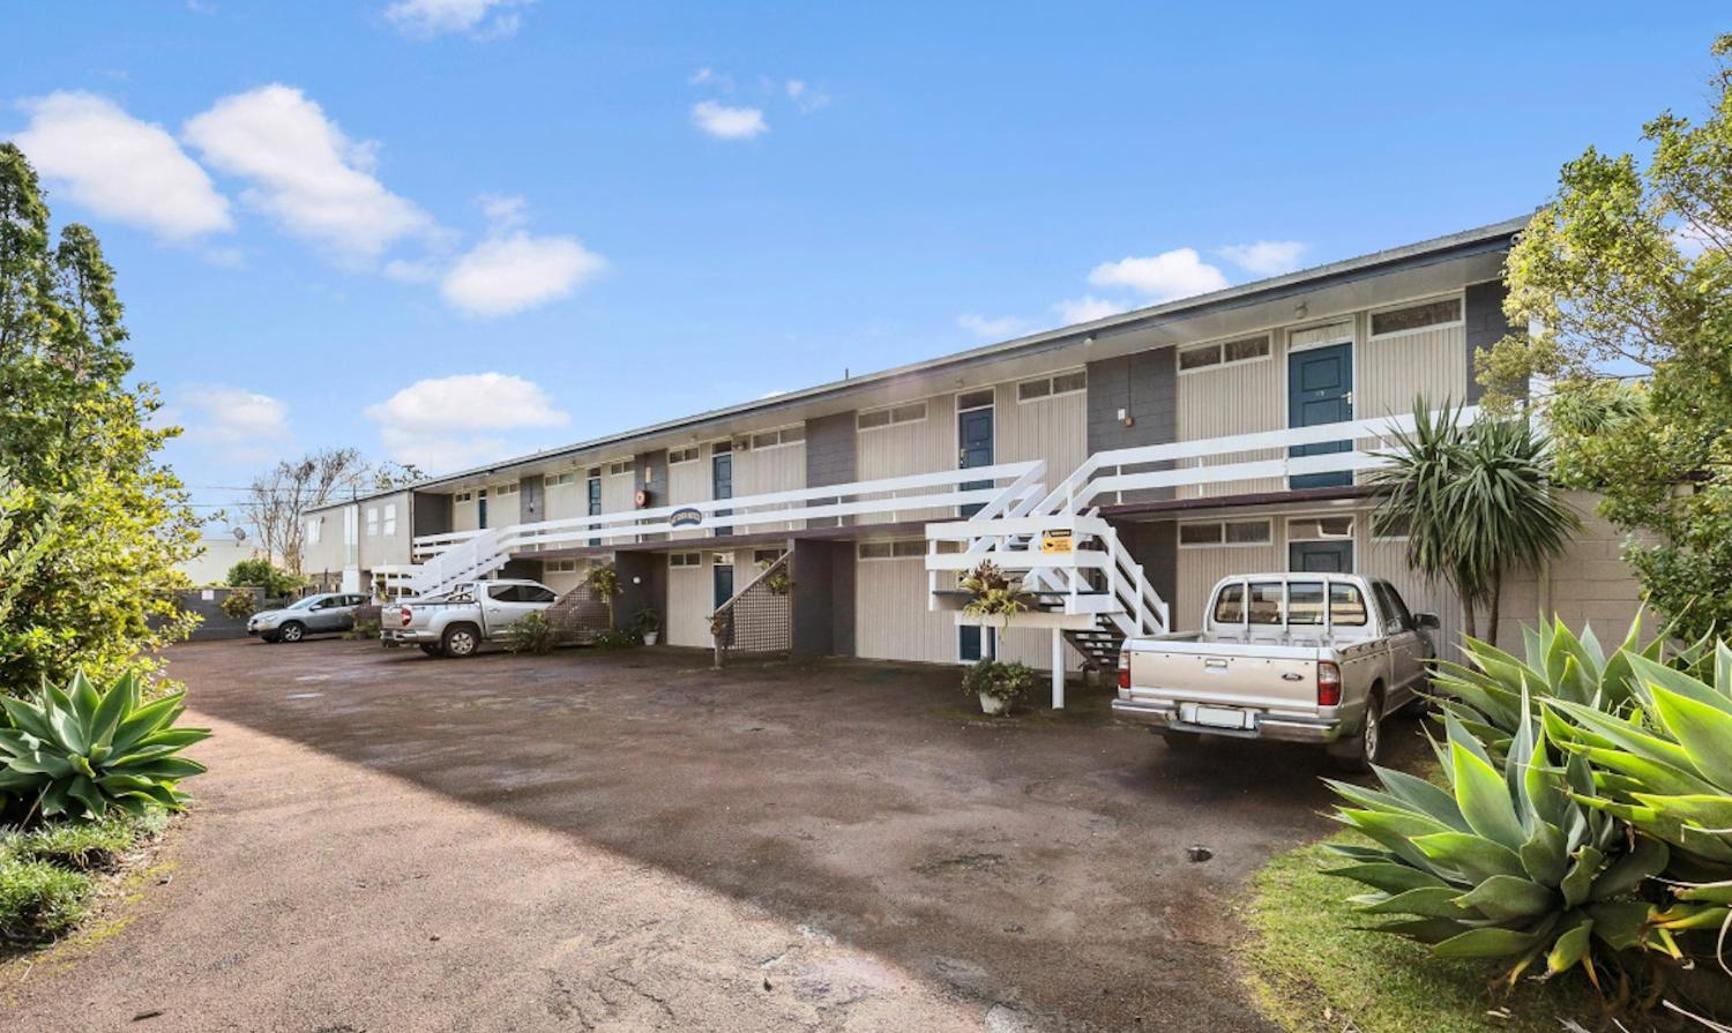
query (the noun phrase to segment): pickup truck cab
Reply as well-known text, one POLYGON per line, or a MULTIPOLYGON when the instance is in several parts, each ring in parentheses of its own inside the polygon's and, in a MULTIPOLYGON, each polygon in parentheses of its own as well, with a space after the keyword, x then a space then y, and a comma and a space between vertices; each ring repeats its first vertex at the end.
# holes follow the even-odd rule
POLYGON ((543 611, 559 598, 555 592, 545 586, 529 580, 501 579, 460 583, 443 595, 409 600, 385 608, 381 616, 381 641, 416 645, 428 654, 460 659, 474 654, 486 642, 504 641, 513 626, 529 614, 543 611))
POLYGON ((1377 761, 1381 748, 1380 721, 1400 709, 1424 707, 1423 687, 1436 651, 1429 633, 1439 626, 1435 614, 1411 614, 1396 588, 1384 580, 1351 575, 1295 572, 1234 575, 1219 582, 1213 589, 1201 631, 1127 640, 1120 658, 1118 698, 1111 704, 1116 718, 1159 730, 1176 749, 1192 745, 1205 735, 1323 744, 1342 766, 1361 771, 1377 761))

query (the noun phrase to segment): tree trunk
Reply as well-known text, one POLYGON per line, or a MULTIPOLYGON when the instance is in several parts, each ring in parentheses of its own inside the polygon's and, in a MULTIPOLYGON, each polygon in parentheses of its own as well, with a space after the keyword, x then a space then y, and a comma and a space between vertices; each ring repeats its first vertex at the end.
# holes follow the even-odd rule
POLYGON ((1463 616, 1463 632, 1464 639, 1477 637, 1476 633, 1475 608, 1470 596, 1464 593, 1460 596, 1463 616))
POLYGON ((1495 571, 1492 576, 1491 594, 1489 604, 1489 625, 1486 638, 1494 647, 1498 645, 1501 602, 1502 576, 1501 571, 1495 571))

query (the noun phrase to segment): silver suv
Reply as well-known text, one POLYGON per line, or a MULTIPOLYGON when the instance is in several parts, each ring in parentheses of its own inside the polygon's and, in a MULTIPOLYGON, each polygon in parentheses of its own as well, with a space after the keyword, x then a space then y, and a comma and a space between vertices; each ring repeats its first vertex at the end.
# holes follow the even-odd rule
POLYGON ((368 602, 368 595, 353 593, 323 593, 306 597, 282 609, 261 611, 248 620, 247 633, 268 643, 283 642, 299 642, 308 635, 345 632, 353 629, 355 609, 368 602))

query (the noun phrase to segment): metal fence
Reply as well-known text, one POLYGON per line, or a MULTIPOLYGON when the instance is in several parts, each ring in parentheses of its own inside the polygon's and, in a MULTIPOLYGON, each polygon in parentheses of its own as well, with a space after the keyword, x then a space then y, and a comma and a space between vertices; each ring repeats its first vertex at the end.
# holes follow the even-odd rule
POLYGON ((592 644, 601 633, 609 628, 609 608, 603 597, 586 583, 563 593, 543 614, 560 643, 585 645, 592 644))
POLYGON ((711 630, 716 646, 719 660, 725 655, 745 653, 758 654, 786 654, 792 649, 792 618, 790 566, 791 553, 785 553, 767 567, 751 582, 716 610, 712 617, 711 630))

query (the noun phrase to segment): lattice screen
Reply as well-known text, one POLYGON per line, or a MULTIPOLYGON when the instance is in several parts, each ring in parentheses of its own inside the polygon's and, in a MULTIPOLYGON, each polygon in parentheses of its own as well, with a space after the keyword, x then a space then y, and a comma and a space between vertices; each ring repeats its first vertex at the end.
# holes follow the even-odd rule
POLYGON ((712 631, 726 653, 785 653, 791 650, 791 583, 788 579, 789 555, 785 554, 719 610, 712 621, 712 631))
POLYGON ((559 597, 543 614, 561 643, 591 644, 600 633, 608 628, 608 608, 603 598, 588 585, 584 584, 572 589, 559 597))

